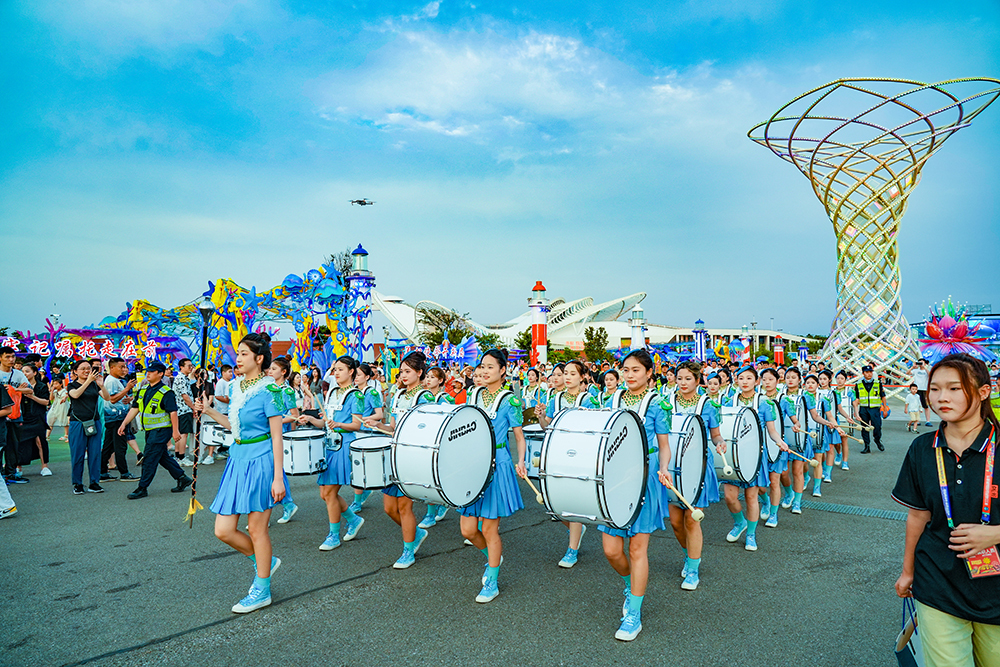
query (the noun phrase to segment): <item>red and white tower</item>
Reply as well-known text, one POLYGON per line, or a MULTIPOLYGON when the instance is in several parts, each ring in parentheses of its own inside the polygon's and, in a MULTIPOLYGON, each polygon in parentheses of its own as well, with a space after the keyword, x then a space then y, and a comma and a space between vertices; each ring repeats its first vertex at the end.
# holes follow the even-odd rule
POLYGON ((547 315, 550 309, 550 302, 545 296, 546 290, 541 281, 537 281, 532 291, 532 296, 528 301, 532 316, 530 362, 532 366, 547 363, 547 315))

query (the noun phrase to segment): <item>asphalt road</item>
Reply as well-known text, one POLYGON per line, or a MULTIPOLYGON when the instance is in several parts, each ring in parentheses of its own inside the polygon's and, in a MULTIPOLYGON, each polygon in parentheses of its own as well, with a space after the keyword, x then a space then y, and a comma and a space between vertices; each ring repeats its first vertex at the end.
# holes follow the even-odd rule
MULTIPOLYGON (((363 663, 496 665, 621 664, 726 665, 753 663, 808 666, 895 665, 892 649, 900 618, 900 603, 892 590, 900 565, 904 523, 900 520, 842 513, 841 506, 901 511, 888 497, 910 438, 901 421, 886 424, 886 454, 853 455, 851 472, 834 471, 834 483, 823 485, 825 510, 807 508, 800 517, 782 510, 778 529, 759 528, 756 554, 724 541, 732 521, 723 504, 710 507, 704 525, 706 543, 699 590, 687 593, 679 588, 683 555, 671 532, 657 532, 650 546, 651 579, 643 609, 643 631, 632 644, 615 641, 622 599, 620 580, 602 556, 598 531, 587 531, 578 565, 569 571, 556 567, 566 545, 565 529, 547 519, 524 484, 525 509, 501 524, 506 559, 500 575, 500 596, 488 605, 475 604, 484 557, 463 544, 454 511, 430 532, 413 567, 402 572, 390 568, 402 549, 399 530, 382 512, 378 493, 367 502, 359 538, 330 553, 317 550, 327 531, 326 512, 312 477, 293 477, 291 485, 300 510, 291 524, 271 526, 272 539, 283 564, 272 581, 273 606, 242 617, 229 610, 252 583, 251 565, 212 535, 213 514, 199 511, 192 530, 184 520, 188 498, 167 492, 173 482, 161 469, 146 500, 127 501, 132 484, 108 482, 104 494, 71 495, 68 462, 53 463, 54 476, 39 478, 36 467, 27 471, 33 483, 11 487, 20 514, 0 522, 0 555, 7 575, 0 580, 1 665, 358 665, 363 663)), ((207 507, 223 470, 219 465, 200 469, 201 498, 207 507)))

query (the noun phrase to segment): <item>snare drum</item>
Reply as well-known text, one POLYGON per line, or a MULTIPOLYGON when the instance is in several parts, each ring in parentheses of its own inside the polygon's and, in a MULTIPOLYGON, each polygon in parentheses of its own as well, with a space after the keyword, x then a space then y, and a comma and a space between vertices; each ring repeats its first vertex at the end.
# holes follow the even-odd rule
POLYGON ((669 435, 671 450, 671 474, 673 475, 674 485, 692 505, 697 505, 704 489, 705 475, 708 464, 708 449, 706 440, 704 423, 699 415, 691 415, 677 414, 672 417, 671 428, 669 435))
POLYGON ((538 479, 539 475, 539 466, 542 446, 545 436, 545 430, 536 424, 531 426, 525 426, 522 430, 526 445, 526 461, 527 477, 534 479, 538 479))
POLYGON ((547 430, 542 444, 539 469, 540 490, 547 510, 551 515, 561 520, 601 525, 618 529, 626 529, 637 519, 645 499, 648 471, 647 447, 645 429, 634 412, 626 410, 568 408, 558 413, 547 430))
POLYGON ((472 504, 482 496, 490 482, 495 465, 496 447, 492 424, 486 412, 477 406, 468 404, 423 404, 408 410, 398 422, 392 440, 391 464, 392 480, 406 497, 434 504, 455 507, 464 507, 472 504))
POLYGON ((756 412, 750 407, 722 408, 720 430, 727 443, 726 454, 720 454, 713 448, 715 470, 720 480, 756 485, 764 454, 763 449, 763 440, 759 418, 756 412))
POLYGON ((307 475, 318 474, 326 469, 327 465, 325 454, 326 433, 318 429, 299 429, 281 434, 284 445, 283 468, 285 473, 289 475, 307 475))
POLYGON ((380 434, 366 435, 357 436, 350 444, 351 469, 350 474, 350 482, 352 487, 365 490, 382 489, 391 485, 391 436, 380 434))
POLYGON ((223 429, 221 425, 204 417, 201 422, 200 441, 202 447, 212 447, 224 445, 223 436, 223 429))

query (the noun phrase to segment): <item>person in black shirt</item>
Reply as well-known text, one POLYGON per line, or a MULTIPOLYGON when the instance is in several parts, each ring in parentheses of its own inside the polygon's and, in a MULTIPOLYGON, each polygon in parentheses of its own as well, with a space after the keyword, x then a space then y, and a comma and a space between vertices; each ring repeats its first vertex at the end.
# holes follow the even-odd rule
POLYGON ((930 371, 928 397, 932 410, 943 420, 938 432, 923 434, 913 441, 901 469, 891 497, 908 508, 902 572, 895 586, 899 597, 913 597, 917 602, 917 619, 926 667, 947 665, 994 666, 1000 664, 1000 571, 973 578, 973 568, 985 565, 984 550, 990 550, 994 568, 998 562, 996 546, 1000 541, 1000 506, 993 464, 1000 426, 990 404, 990 380, 985 363, 967 354, 955 354, 941 360, 930 371))
POLYGON ((72 477, 73 493, 81 496, 84 492, 82 479, 85 456, 88 461, 90 484, 86 490, 93 493, 101 493, 104 489, 99 485, 101 458, 102 420, 98 410, 98 396, 103 397, 105 401, 110 401, 110 396, 104 388, 100 375, 100 366, 93 367, 88 360, 79 360, 73 366, 77 379, 68 385, 68 392, 70 401, 69 418, 69 441, 72 465, 72 477), (87 434, 87 425, 93 429, 93 433, 87 434))
POLYGON ((50 395, 47 385, 41 378, 34 364, 27 363, 23 366, 22 371, 33 390, 32 394, 25 395, 22 401, 22 409, 23 423, 20 437, 19 462, 21 466, 29 465, 35 458, 41 458, 41 475, 48 476, 52 474, 47 465, 49 459, 48 444, 46 437, 47 426, 46 415, 50 395))

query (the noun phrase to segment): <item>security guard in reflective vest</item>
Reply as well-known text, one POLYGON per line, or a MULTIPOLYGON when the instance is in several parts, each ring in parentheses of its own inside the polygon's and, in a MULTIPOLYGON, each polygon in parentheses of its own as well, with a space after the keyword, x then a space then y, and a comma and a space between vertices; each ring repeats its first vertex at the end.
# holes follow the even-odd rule
MULTIPOLYGON (((876 445, 880 451, 885 451, 881 441, 881 427, 882 415, 881 411, 885 398, 884 390, 879 381, 873 378, 873 368, 867 365, 862 368, 863 380, 857 383, 855 388, 859 406, 858 420, 873 427, 871 432, 876 445)), ((864 441, 864 447, 860 454, 870 454, 869 430, 862 430, 862 437, 864 441)))
POLYGON ((176 398, 174 392, 161 382, 166 368, 160 361, 152 361, 147 368, 147 376, 148 386, 136 393, 135 399, 119 430, 119 434, 123 434, 124 427, 139 415, 145 435, 145 445, 141 476, 138 487, 128 495, 129 500, 146 497, 148 487, 154 478, 158 465, 162 465, 177 482, 171 492, 182 492, 192 483, 192 479, 186 476, 175 458, 168 453, 168 445, 172 435, 175 442, 180 443, 185 436, 179 432, 176 398))

